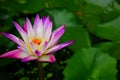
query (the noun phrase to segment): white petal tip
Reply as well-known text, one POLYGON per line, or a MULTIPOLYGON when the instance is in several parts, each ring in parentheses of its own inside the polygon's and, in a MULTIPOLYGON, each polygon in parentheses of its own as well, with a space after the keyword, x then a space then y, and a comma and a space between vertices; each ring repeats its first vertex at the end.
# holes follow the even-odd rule
POLYGON ((44 62, 48 62, 53 63, 56 61, 55 56, 52 54, 48 54, 50 55, 44 55, 39 58, 38 61, 44 62))

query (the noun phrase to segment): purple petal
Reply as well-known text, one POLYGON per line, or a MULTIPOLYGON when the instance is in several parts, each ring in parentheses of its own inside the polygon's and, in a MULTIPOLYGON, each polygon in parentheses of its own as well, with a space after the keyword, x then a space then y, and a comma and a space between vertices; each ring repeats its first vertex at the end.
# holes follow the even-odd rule
POLYGON ((45 15, 42 19, 43 25, 45 22, 47 17, 45 15))
POLYGON ((43 24, 45 28, 43 29, 46 29, 51 21, 50 22, 50 17, 48 15, 45 19, 43 18, 45 20, 41 20, 43 21, 43 24))
POLYGON ((20 26, 18 23, 14 22, 13 23, 14 25, 19 32, 20 33, 24 33, 24 31, 20 26))
POLYGON ((35 51, 36 56, 41 56, 42 53, 40 51, 36 50, 35 51))
POLYGON ((26 20, 26 25, 28 34, 30 38, 33 37, 34 37, 34 32, 30 21, 27 17, 26 20))
POLYGON ((38 59, 37 58, 36 56, 29 56, 27 57, 26 57, 21 60, 22 62, 26 62, 34 60, 38 59))
POLYGON ((37 14, 35 19, 33 28, 34 28, 35 33, 36 37, 38 37, 42 38, 43 36, 43 26, 42 19, 40 19, 38 14, 37 14))
POLYGON ((41 52, 37 50, 36 51, 36 46, 31 42, 30 41, 30 46, 32 51, 34 52, 36 56, 40 56, 41 54, 41 52))
POLYGON ((51 38, 49 43, 49 47, 51 47, 57 44, 58 41, 60 37, 64 34, 65 30, 65 26, 63 25, 57 29, 52 33, 51 38))
POLYGON ((22 47, 26 47, 26 45, 23 40, 19 39, 21 40, 19 40, 22 45, 22 47))
POLYGON ((20 25, 15 22, 13 22, 14 25, 24 40, 25 41, 29 41, 27 39, 27 35, 25 31, 19 26, 20 25))
POLYGON ((35 43, 34 45, 31 41, 30 43, 30 47, 34 53, 35 49, 36 51, 35 43))
POLYGON ((29 54, 27 50, 23 47, 19 46, 17 46, 17 48, 24 52, 29 54))
MULTIPOLYGON (((34 30, 36 30, 38 26, 40 19, 38 13, 35 18, 34 25, 33 26, 34 30)), ((40 27, 40 26, 39 25, 39 27, 40 27)))
POLYGON ((43 45, 43 47, 42 51, 45 51, 46 47, 47 49, 48 43, 49 42, 45 42, 43 45))
POLYGON ((46 53, 46 54, 53 53, 67 46, 68 46, 74 42, 75 41, 70 41, 68 42, 54 46, 55 47, 52 47, 49 49, 48 50, 46 53))
POLYGON ((26 24, 22 24, 23 28, 26 33, 28 33, 26 24))
POLYGON ((42 55, 38 60, 38 61, 49 62, 54 63, 56 60, 53 54, 50 54, 46 55, 42 55))
POLYGON ((11 58, 22 59, 28 56, 28 54, 23 52, 24 51, 22 51, 18 49, 14 50, 13 50, 5 53, 1 55, 0 54, 0 58, 11 58))
POLYGON ((1 34, 6 37, 8 38, 19 45, 21 45, 23 44, 19 41, 22 40, 13 35, 5 32, 1 32, 0 34, 1 34))
POLYGON ((47 40, 48 41, 51 35, 52 31, 52 23, 49 18, 50 17, 47 17, 45 22, 44 25, 44 36, 45 40, 47 40))

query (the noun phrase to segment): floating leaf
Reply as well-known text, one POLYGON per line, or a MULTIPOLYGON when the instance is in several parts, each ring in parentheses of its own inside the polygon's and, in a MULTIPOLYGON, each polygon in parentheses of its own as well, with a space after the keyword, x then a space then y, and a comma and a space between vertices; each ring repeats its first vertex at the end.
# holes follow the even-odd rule
POLYGON ((115 0, 84 0, 88 3, 89 3, 97 5, 103 8, 109 7, 109 6, 113 4, 111 3, 115 0))
POLYGON ((99 24, 95 30, 95 34, 100 37, 106 39, 114 41, 116 41, 120 40, 120 24, 119 20, 120 22, 120 17, 119 17, 114 20, 103 24, 99 24))
POLYGON ((45 6, 48 8, 65 8, 69 10, 76 11, 80 10, 79 9, 79 4, 83 2, 83 0, 74 0, 68 1, 70 0, 66 0, 60 1, 62 0, 46 0, 45 2, 45 6), (67 5, 66 6, 66 4, 67 4, 67 5))
POLYGON ((110 55, 117 59, 118 60, 120 60, 120 43, 118 42, 103 42, 105 43, 101 43, 95 46, 98 47, 104 51, 108 53, 110 54, 108 55, 110 55))
POLYGON ((116 60, 108 55, 108 54, 103 53, 103 52, 96 48, 83 48, 82 50, 74 54, 72 58, 69 61, 67 66, 66 67, 64 71, 65 79, 63 80, 116 80, 116 60))

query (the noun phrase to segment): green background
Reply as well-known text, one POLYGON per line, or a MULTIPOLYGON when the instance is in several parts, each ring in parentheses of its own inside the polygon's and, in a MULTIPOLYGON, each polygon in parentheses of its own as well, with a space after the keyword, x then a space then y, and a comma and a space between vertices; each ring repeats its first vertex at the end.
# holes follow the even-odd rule
MULTIPOLYGON (((25 18, 28 17, 31 21, 33 24, 36 14, 39 14, 41 18, 44 16, 50 16, 50 18, 53 22, 53 30, 64 24, 66 25, 66 30, 64 34, 60 39, 59 43, 62 43, 70 40, 74 40, 76 42, 75 43, 55 53, 56 59, 57 61, 54 63, 43 63, 44 72, 44 80, 120 80, 120 76, 119 78, 120 72, 120 1, 118 0, 0 0, 0 32, 8 32, 20 37, 20 36, 15 28, 12 23, 15 21, 21 25, 25 22, 25 18)), ((0 80, 39 80, 39 71, 37 63, 37 61, 27 62, 28 63, 23 63, 18 60, 12 59, 2 59, 4 58, 0 59, 0 80)), ((0 54, 4 54, 3 53, 11 50, 16 48, 17 45, 15 44, 11 41, 0 35, 0 54)))

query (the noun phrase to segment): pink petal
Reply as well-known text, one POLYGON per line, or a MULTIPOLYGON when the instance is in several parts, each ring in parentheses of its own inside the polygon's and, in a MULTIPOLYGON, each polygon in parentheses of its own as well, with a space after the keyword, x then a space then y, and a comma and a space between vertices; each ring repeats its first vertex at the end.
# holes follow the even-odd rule
POLYGON ((19 26, 20 25, 15 22, 13 22, 14 25, 24 40, 25 41, 27 42, 28 40, 26 32, 19 26))
POLYGON ((17 48, 26 53, 29 54, 27 50, 28 49, 23 48, 25 47, 17 46, 17 48))
POLYGON ((22 24, 23 28, 26 33, 28 33, 26 24, 22 24))
POLYGON ((27 46, 24 41, 20 39, 21 40, 19 40, 22 45, 22 47, 26 47, 27 46))
POLYGON ((48 15, 46 18, 46 16, 42 19, 45 19, 41 21, 43 21, 43 24, 46 28, 47 26, 48 25, 50 21, 50 17, 48 15))
POLYGON ((51 37, 52 29, 52 22, 50 20, 45 27, 44 25, 45 29, 44 27, 45 31, 44 29, 45 35, 44 34, 45 40, 49 41, 50 35, 51 37))
POLYGON ((36 48, 35 43, 34 45, 31 41, 30 43, 30 47, 33 52, 37 49, 36 48))
POLYGON ((36 56, 38 56, 38 57, 42 55, 42 53, 40 51, 36 50, 35 51, 36 56))
POLYGON ((5 32, 1 32, 0 34, 1 34, 6 37, 8 38, 19 45, 21 45, 23 44, 19 41, 22 40, 13 35, 5 32))
POLYGON ((52 47, 49 49, 48 50, 46 53, 46 54, 53 53, 67 46, 68 46, 74 42, 75 41, 70 41, 68 42, 54 46, 55 47, 52 47))
POLYGON ((42 50, 42 52, 46 50, 48 45, 48 42, 44 42, 42 50))
POLYGON ((22 62, 26 62, 34 60, 38 59, 37 58, 36 56, 29 56, 27 57, 26 57, 21 60, 22 62))
POLYGON ((43 26, 38 26, 40 20, 39 15, 38 13, 35 18, 34 25, 33 26, 34 30, 37 30, 38 27, 42 27, 43 26))
POLYGON ((28 34, 28 35, 30 38, 34 37, 34 32, 30 21, 27 17, 26 20, 26 25, 27 29, 26 27, 28 34))
POLYGON ((12 58, 21 59, 27 57, 28 55, 29 54, 25 53, 22 51, 18 49, 14 50, 13 50, 5 53, 1 55, 0 54, 0 58, 12 58))
POLYGON ((43 17, 44 20, 41 21, 43 21, 44 31, 44 36, 45 40, 47 40, 48 41, 50 37, 52 30, 52 22, 50 21, 50 17, 49 16, 44 19, 43 17))
POLYGON ((33 28, 35 32, 35 36, 39 38, 39 37, 42 38, 43 38, 43 26, 42 19, 40 19, 38 14, 37 14, 35 19, 33 28))
POLYGON ((38 61, 49 62, 54 63, 56 60, 53 54, 50 54, 46 55, 42 55, 38 60, 38 61))
POLYGON ((43 16, 42 20, 43 24, 45 23, 47 16, 43 16))
POLYGON ((60 37, 64 34, 65 30, 65 26, 63 25, 57 29, 52 33, 51 38, 49 44, 48 48, 49 47, 53 47, 52 46, 56 45, 60 37))

